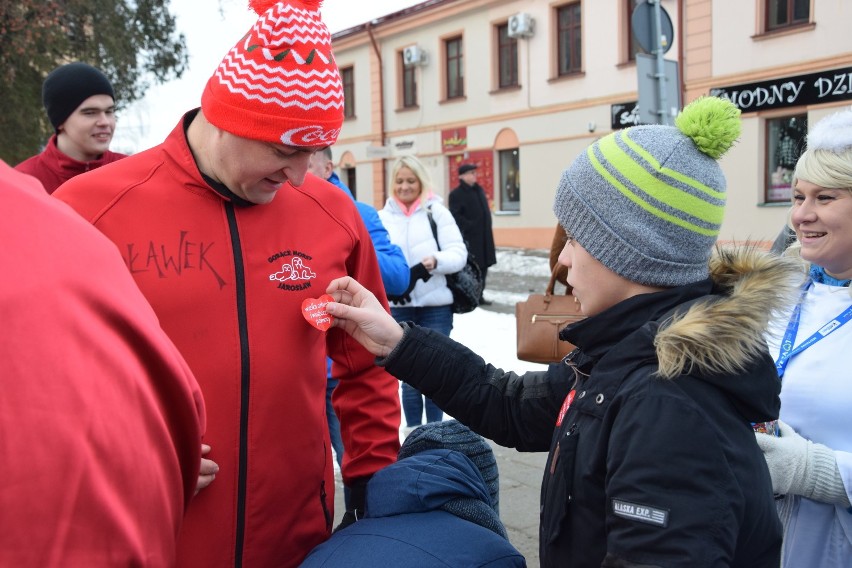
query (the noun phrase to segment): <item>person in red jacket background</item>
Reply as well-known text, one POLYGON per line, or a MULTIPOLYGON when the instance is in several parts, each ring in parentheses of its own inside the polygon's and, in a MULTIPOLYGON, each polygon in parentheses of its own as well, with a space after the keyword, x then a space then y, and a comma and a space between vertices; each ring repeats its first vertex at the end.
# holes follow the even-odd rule
POLYGON ((209 417, 200 489, 188 510, 178 546, 178 566, 296 566, 311 549, 330 535, 334 518, 334 474, 325 409, 326 353, 333 359, 333 374, 340 380, 334 399, 345 449, 342 478, 351 491, 351 510, 345 513, 344 523, 354 521, 364 502, 366 483, 374 472, 397 460, 400 412, 397 380, 375 365, 373 356, 340 330, 313 327, 303 310, 322 305, 325 288, 333 279, 346 275, 361 279, 387 304, 372 240, 352 200, 341 199, 340 190, 306 173, 311 154, 336 142, 343 120, 343 87, 331 50, 330 34, 320 18, 318 0, 253 1, 260 18, 223 59, 201 94, 201 108, 188 112, 162 144, 69 181, 55 193, 116 243, 129 269, 202 386, 209 417))
POLYGON ((48 193, 53 193, 62 183, 75 176, 97 168, 125 157, 124 154, 109 151, 116 124, 114 94, 112 85, 105 75, 98 69, 82 62, 73 62, 58 67, 49 73, 42 85, 42 97, 44 106, 55 133, 41 152, 18 164, 15 169, 37 178, 48 193))
POLYGON ((10 213, 0 225, 0 261, 5 268, 0 283, 0 321, 3 329, 0 362, 0 566, 173 566, 180 525, 196 486, 205 416, 200 390, 187 365, 159 325, 156 316, 129 275, 114 245, 64 204, 48 196, 37 179, 17 172, 0 160, 0 207, 10 213))

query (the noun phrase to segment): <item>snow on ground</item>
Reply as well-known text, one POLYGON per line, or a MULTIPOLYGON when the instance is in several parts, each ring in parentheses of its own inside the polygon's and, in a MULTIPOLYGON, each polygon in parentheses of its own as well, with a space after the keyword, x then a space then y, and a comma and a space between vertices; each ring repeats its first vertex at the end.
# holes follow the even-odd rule
MULTIPOLYGON (((482 309, 477 309, 470 313, 455 316, 451 338, 463 344, 481 356, 489 363, 499 368, 519 372, 546 369, 546 365, 517 360, 516 354, 516 324, 514 315, 489 311, 482 309)), ((487 295, 489 298, 496 297, 496 293, 487 295)), ((527 297, 525 293, 521 299, 527 297)))

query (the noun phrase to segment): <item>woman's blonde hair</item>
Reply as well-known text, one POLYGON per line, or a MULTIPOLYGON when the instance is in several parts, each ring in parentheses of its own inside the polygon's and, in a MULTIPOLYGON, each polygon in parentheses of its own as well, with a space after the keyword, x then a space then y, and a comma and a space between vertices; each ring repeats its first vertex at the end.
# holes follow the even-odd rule
POLYGON ((396 161, 393 166, 391 172, 391 176, 389 182, 389 195, 394 195, 395 180, 399 171, 402 167, 406 167, 410 169, 419 180, 421 187, 421 195, 429 195, 433 190, 433 184, 430 176, 427 170, 420 160, 413 156, 403 156, 396 161))
POLYGON ((834 151, 826 149, 808 149, 801 156, 796 165, 793 178, 793 188, 799 179, 812 183, 825 188, 836 189, 847 189, 852 190, 852 146, 839 151, 834 151))

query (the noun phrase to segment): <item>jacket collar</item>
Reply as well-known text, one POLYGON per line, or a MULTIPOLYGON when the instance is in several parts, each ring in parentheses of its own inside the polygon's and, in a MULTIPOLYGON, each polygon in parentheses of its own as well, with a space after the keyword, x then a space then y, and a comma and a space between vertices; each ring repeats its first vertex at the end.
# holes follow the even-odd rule
POLYGON ((643 294, 629 298, 592 317, 580 321, 567 327, 560 332, 560 338, 580 347, 580 352, 574 356, 585 362, 598 360, 614 346, 626 337, 651 321, 658 320, 683 304, 712 293, 713 282, 709 278, 699 282, 654 293, 643 294))
POLYGON ((244 199, 233 192, 224 184, 215 180, 211 177, 201 171, 189 145, 187 133, 190 125, 198 113, 200 109, 197 108, 186 113, 183 118, 180 125, 181 131, 182 143, 186 148, 195 169, 198 173, 201 179, 216 193, 238 207, 250 207, 256 204, 244 199))
POLYGON ((624 337, 653 322, 653 349, 660 366, 659 373, 662 378, 675 378, 687 369, 699 374, 735 374, 750 366, 752 362, 766 353, 764 335, 771 317, 782 317, 795 305, 804 276, 799 263, 794 259, 778 257, 751 246, 717 250, 709 265, 710 278, 697 283, 630 298, 593 317, 573 325, 564 331, 564 338, 577 345, 592 358, 599 358, 624 337))
POLYGON ((796 259, 778 257, 751 247, 741 247, 736 249, 720 249, 710 262, 710 279, 656 293, 639 295, 624 301, 601 313, 566 328, 559 336, 580 347, 570 362, 586 375, 594 368, 598 377, 611 377, 613 390, 638 366, 651 365, 652 377, 663 380, 691 377, 723 391, 742 416, 754 422, 777 418, 781 384, 763 338, 771 318, 784 318, 796 302, 804 275, 796 259))
POLYGON ((45 151, 50 160, 47 163, 54 167, 59 175, 66 179, 70 178, 101 166, 105 163, 104 159, 106 152, 96 159, 86 162, 77 160, 60 151, 57 144, 58 141, 57 134, 53 134, 49 140, 47 145, 45 151))

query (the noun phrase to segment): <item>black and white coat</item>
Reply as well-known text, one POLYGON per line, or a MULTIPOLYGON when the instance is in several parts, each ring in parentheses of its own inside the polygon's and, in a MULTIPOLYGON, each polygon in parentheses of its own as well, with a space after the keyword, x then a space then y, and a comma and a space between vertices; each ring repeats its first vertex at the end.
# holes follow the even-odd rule
POLYGON ((391 242, 400 247, 404 254, 409 267, 419 264, 425 256, 435 256, 438 265, 431 272, 431 278, 427 281, 418 280, 410 296, 412 300, 405 307, 443 306, 452 304, 453 298, 451 290, 447 287, 445 275, 457 272, 463 268, 467 261, 467 250, 459 230, 449 210, 443 205, 440 197, 433 194, 420 202, 410 215, 406 215, 397 201, 392 197, 388 199, 384 208, 379 211, 379 216, 389 235, 391 242), (431 209, 433 218, 436 224, 438 243, 434 238, 427 214, 427 209, 431 209))

